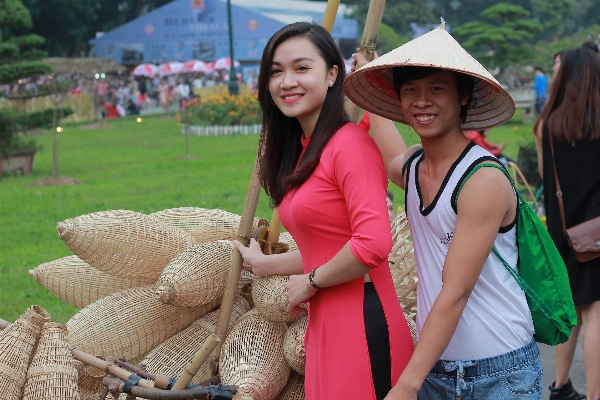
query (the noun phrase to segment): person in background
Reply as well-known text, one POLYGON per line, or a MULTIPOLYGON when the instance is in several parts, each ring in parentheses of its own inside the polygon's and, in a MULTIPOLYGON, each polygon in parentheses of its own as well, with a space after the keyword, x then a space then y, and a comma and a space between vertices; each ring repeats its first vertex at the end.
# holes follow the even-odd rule
POLYGON ((507 166, 509 160, 515 162, 503 154, 502 155, 502 151, 505 147, 505 143, 499 144, 495 144, 488 141, 487 138, 490 132, 490 129, 483 129, 485 130, 473 131, 469 131, 465 132, 466 137, 470 140, 476 144, 489 152, 501 161, 504 166, 507 166))
POLYGON ((510 96, 483 66, 478 63, 447 33, 443 25, 367 64, 362 54, 354 53, 358 69, 344 82, 345 93, 351 101, 371 113, 371 132, 383 157, 389 179, 405 191, 407 217, 413 241, 418 276, 417 299, 418 307, 417 320, 418 340, 412 358, 385 400, 426 399, 541 399, 542 369, 540 354, 533 336, 533 322, 524 292, 491 249, 496 248, 513 268, 517 268, 518 253, 516 229, 517 202, 512 185, 493 156, 467 139, 463 132, 466 128, 483 130, 509 120, 514 113, 514 103, 510 96), (395 126, 388 119, 407 124, 420 136, 421 144, 407 148, 395 126), (488 167, 477 170, 470 178, 468 172, 483 163, 498 164, 498 168, 488 167))
POLYGON ((330 33, 315 23, 299 22, 285 26, 273 35, 265 46, 258 81, 258 98, 263 114, 259 161, 259 179, 273 206, 278 208, 281 221, 297 242, 299 250, 275 255, 264 255, 253 238, 247 248, 237 241, 233 242, 255 275, 291 275, 287 284, 288 312, 294 315, 306 311, 300 304, 308 303, 308 323, 305 339, 306 362, 304 391, 306 400, 357 399, 383 399, 404 368, 413 351, 411 335, 396 295, 388 263, 392 242, 389 220, 385 204, 385 194, 388 183, 380 153, 373 139, 362 129, 351 123, 345 110, 342 86, 345 75, 344 59, 330 33))
POLYGON ((593 41, 587 41, 582 44, 581 48, 587 49, 592 51, 596 53, 597 55, 599 52, 599 48, 597 43, 593 41))
POLYGON ((394 196, 392 192, 388 190, 387 192, 386 190, 386 202, 388 210, 388 214, 390 222, 390 224, 392 223, 395 217, 395 212, 393 202, 394 196))
POLYGON ((557 346, 555 360, 556 378, 551 387, 551 399, 583 399, 586 395, 579 394, 572 385, 569 374, 581 327, 584 327, 584 363, 586 378, 587 398, 593 400, 600 399, 600 323, 600 257, 583 263, 577 260, 571 250, 563 228, 555 181, 554 162, 562 192, 565 224, 568 228, 600 215, 600 58, 593 52, 580 48, 566 50, 560 53, 560 67, 550 88, 548 105, 538 117, 534 125, 534 130, 540 174, 543 178, 545 207, 548 230, 567 267, 573 299, 578 313, 578 326, 574 328, 568 341, 557 346), (551 140, 554 148, 554 159, 550 145, 551 140))
POLYGON ((157 90, 158 92, 159 104, 163 111, 168 114, 170 108, 169 97, 171 89, 167 83, 167 82, 164 78, 162 79, 161 79, 157 90))
POLYGON ((140 109, 138 105, 132 99, 128 99, 127 101, 127 105, 126 110, 128 115, 139 115, 140 113, 140 109))
POLYGON ((535 105, 536 113, 539 114, 544 106, 547 100, 547 96, 548 81, 541 67, 534 67, 534 83, 531 89, 535 90, 536 94, 535 99, 535 105))

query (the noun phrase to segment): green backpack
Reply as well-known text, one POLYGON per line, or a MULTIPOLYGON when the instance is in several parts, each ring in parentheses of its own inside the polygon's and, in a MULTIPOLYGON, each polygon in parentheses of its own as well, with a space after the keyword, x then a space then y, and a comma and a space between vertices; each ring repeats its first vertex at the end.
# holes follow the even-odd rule
POLYGON ((546 229, 530 206, 521 196, 507 170, 498 164, 484 163, 476 166, 463 181, 457 192, 455 200, 467 179, 479 169, 483 167, 493 167, 502 171, 509 179, 518 197, 517 233, 518 251, 518 273, 505 261, 495 247, 493 250, 508 271, 514 278, 525 293, 534 324, 534 339, 538 342, 553 346, 568 341, 572 329, 577 323, 577 318, 571 292, 565 264, 546 229))

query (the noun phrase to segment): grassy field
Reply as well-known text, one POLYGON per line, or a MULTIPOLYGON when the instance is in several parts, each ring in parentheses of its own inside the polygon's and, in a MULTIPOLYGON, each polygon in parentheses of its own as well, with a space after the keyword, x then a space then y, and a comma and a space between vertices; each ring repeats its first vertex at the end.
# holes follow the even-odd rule
MULTIPOLYGON (((140 124, 133 119, 116 120, 94 126, 82 124, 66 126, 62 135, 60 154, 60 175, 78 180, 81 184, 70 186, 38 186, 39 181, 52 175, 52 135, 36 137, 36 141, 44 147, 36 155, 32 175, 24 177, 2 177, 0 181, 0 318, 13 321, 31 305, 38 304, 50 312, 53 321, 66 322, 77 310, 58 299, 28 275, 28 271, 44 263, 72 254, 57 235, 56 224, 66 219, 93 212, 117 209, 128 209, 148 214, 163 209, 187 206, 223 209, 241 215, 257 148, 258 136, 190 137, 189 157, 184 157, 185 141, 174 119, 159 116, 144 119, 140 124)), ((531 134, 531 125, 522 123, 517 115, 513 121, 493 130, 489 138, 492 142, 507 144, 506 154, 516 157, 519 142, 531 134)), ((266 196, 262 194, 256 215, 270 219, 271 213, 266 196)), ((408 144, 417 143, 419 137, 402 126, 400 130, 408 144)), ((395 194, 396 206, 403 203, 401 190, 393 185, 389 187, 395 194)))

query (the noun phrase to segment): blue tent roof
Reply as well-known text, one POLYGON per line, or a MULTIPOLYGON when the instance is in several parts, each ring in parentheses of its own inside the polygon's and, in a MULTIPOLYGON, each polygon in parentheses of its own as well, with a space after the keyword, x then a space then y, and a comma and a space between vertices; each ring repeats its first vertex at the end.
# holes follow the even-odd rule
MULTIPOLYGON (((171 60, 180 60, 199 59, 207 61, 229 56, 229 47, 227 5, 225 0, 176 0, 105 34, 89 41, 96 46, 96 56, 103 58, 111 58, 118 62, 128 64, 147 62, 158 63, 171 60)), ((279 29, 285 25, 283 22, 265 16, 248 8, 231 4, 234 44, 234 56, 237 60, 250 62, 259 60, 268 39, 279 29)), ((336 21, 337 37, 354 38, 358 37, 358 24, 352 19, 345 23, 336 21), (352 25, 357 25, 353 33, 352 25)))

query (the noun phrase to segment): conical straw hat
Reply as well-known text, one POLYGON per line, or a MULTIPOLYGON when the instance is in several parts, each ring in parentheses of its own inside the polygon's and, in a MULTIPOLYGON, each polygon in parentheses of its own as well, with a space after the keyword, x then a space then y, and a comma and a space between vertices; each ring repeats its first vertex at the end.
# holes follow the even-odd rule
POLYGON ((465 50, 460 45, 445 29, 445 24, 442 19, 442 24, 437 28, 372 61, 348 76, 344 83, 344 91, 349 99, 363 109, 386 118, 406 124, 408 124, 402 112, 399 98, 394 88, 393 67, 400 66, 415 66, 439 68, 475 76, 475 83, 472 95, 472 101, 467 114, 465 122, 461 124, 462 130, 481 130, 500 125, 510 120, 515 110, 515 103, 509 94, 482 65, 465 50))

